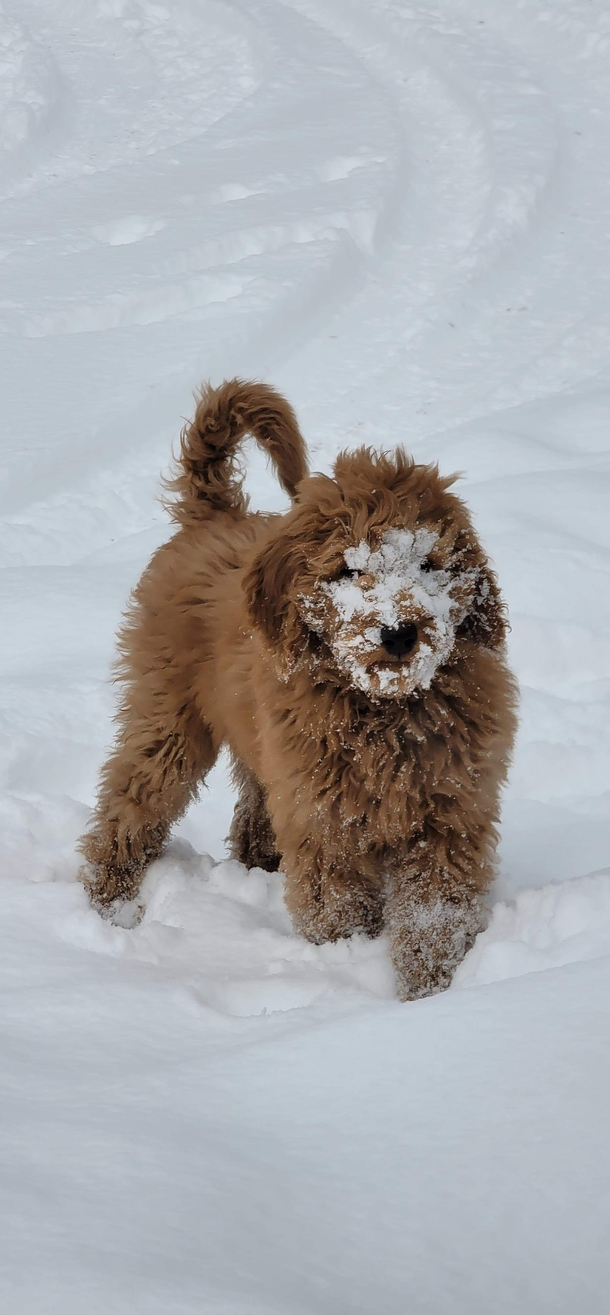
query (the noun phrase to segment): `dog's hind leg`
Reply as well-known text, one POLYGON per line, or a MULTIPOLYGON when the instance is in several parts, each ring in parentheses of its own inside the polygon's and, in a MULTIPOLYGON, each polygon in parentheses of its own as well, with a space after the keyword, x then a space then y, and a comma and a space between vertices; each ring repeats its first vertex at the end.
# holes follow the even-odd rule
POLYGON ((272 825, 267 808, 266 794, 259 781, 241 760, 235 758, 232 769, 233 782, 239 791, 228 838, 231 856, 249 868, 258 867, 270 872, 277 871, 280 865, 280 858, 272 825))
POLYGON ((87 863, 81 874, 95 906, 102 911, 117 900, 132 900, 137 894, 146 866, 161 853, 172 825, 183 814, 196 793, 199 785, 214 763, 217 753, 211 733, 196 714, 182 707, 172 711, 161 679, 158 690, 154 690, 155 673, 151 672, 145 682, 128 690, 120 717, 121 727, 113 753, 103 769, 97 805, 90 828, 78 845, 87 863))

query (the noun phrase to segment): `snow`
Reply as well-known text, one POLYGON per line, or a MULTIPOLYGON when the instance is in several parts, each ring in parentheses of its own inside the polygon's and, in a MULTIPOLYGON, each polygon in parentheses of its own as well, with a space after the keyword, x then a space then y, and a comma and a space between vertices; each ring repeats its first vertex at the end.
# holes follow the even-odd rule
MULTIPOLYGON (((490 5, 482 0, 440 0, 428 7, 383 0, 176 0, 171 6, 146 0, 2 0, 0 7, 0 331, 3 335, 0 685, 1 1279, 3 1307, 16 1314, 217 1315, 421 1315, 603 1314, 607 1308, 610 987, 609 506, 610 302, 608 130, 610 15, 598 0, 490 5), (201 378, 268 377, 295 405, 319 470, 344 447, 405 445, 416 458, 455 472, 510 606, 510 658, 522 688, 522 724, 502 822, 501 867, 488 922, 445 995, 398 1005, 383 937, 314 948, 291 933, 277 876, 245 871, 225 856, 232 797, 224 759, 145 883, 142 923, 118 926, 97 918, 76 879, 75 839, 84 827, 111 732, 113 635, 131 585, 170 527, 157 500, 160 476, 201 378)), ((257 452, 247 452, 254 505, 280 509, 284 498, 257 452)))
POLYGON ((495 907, 487 929, 479 935, 475 946, 456 972, 453 983, 455 987, 484 984, 564 965, 607 956, 610 952, 610 868, 563 883, 553 884, 536 889, 519 891, 513 904, 499 902, 495 907))

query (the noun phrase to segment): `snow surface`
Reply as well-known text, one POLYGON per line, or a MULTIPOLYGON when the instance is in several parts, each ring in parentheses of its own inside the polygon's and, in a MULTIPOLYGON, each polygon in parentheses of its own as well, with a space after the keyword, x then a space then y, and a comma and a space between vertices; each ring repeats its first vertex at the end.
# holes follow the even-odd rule
MULTIPOLYGON (((518 1315, 608 1311, 609 1260, 610 754, 608 749, 610 305, 608 125, 610 14, 604 0, 435 1, 434 6, 372 0, 3 0, 0 4, 0 306, 4 483, 0 492, 2 916, 0 1260, 2 1308, 20 1315, 359 1315, 518 1315), (74 840, 84 826, 111 731, 113 635, 130 586, 169 527, 156 500, 160 473, 201 378, 268 377, 294 402, 321 470, 343 446, 407 444, 417 458, 466 473, 461 485, 510 602, 512 661, 522 685, 522 726, 503 819, 502 866, 490 921, 444 996, 398 1005, 383 940, 314 948, 292 935, 277 879, 223 860, 232 799, 223 763, 145 883, 146 915, 135 929, 101 922, 75 880, 74 840)), ((254 452, 248 481, 257 506, 280 508, 283 496, 254 452)))

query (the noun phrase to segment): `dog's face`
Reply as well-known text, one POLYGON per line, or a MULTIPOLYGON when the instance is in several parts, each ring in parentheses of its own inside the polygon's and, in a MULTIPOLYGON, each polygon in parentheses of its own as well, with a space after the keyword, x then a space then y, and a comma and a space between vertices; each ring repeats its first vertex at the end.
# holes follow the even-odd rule
POLYGON ((370 541, 363 539, 355 546, 345 547, 342 565, 334 578, 321 579, 311 595, 301 595, 297 601, 305 621, 326 641, 338 665, 357 689, 372 696, 389 698, 429 688, 438 667, 448 660, 455 643, 456 632, 473 602, 477 582, 475 569, 454 570, 450 555, 440 553, 438 531, 421 524, 412 529, 392 527, 370 541))
POLYGON ((442 479, 435 467, 417 466, 399 450, 393 459, 363 450, 337 460, 334 481, 320 475, 302 483, 299 502, 261 553, 245 582, 253 617, 271 641, 285 675, 307 654, 323 679, 337 679, 376 700, 401 699, 431 687, 438 670, 451 658, 458 638, 494 648, 504 639, 502 608, 495 579, 482 552, 463 503, 447 490, 452 480, 442 479))

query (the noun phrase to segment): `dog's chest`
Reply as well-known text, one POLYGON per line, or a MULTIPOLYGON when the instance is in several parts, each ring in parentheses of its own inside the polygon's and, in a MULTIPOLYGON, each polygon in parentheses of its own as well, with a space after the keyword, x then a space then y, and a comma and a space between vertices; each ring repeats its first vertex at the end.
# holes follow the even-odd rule
POLYGON ((328 734, 320 740, 318 761, 314 776, 314 786, 324 809, 338 828, 360 838, 363 845, 397 843, 409 833, 419 812, 423 782, 420 760, 420 747, 415 738, 399 736, 393 728, 388 729, 381 723, 354 728, 350 735, 334 737, 328 734))
POLYGON ((443 732, 445 717, 433 716, 423 705, 378 707, 358 702, 345 694, 332 697, 328 690, 321 690, 316 698, 300 699, 288 690, 273 722, 272 769, 279 795, 285 796, 287 783, 290 778, 294 806, 330 840, 335 836, 359 849, 400 844, 421 824, 422 815, 430 811, 439 793, 447 799, 454 791, 455 762, 448 738, 443 732), (276 775, 280 757, 287 771, 282 780, 276 775))

